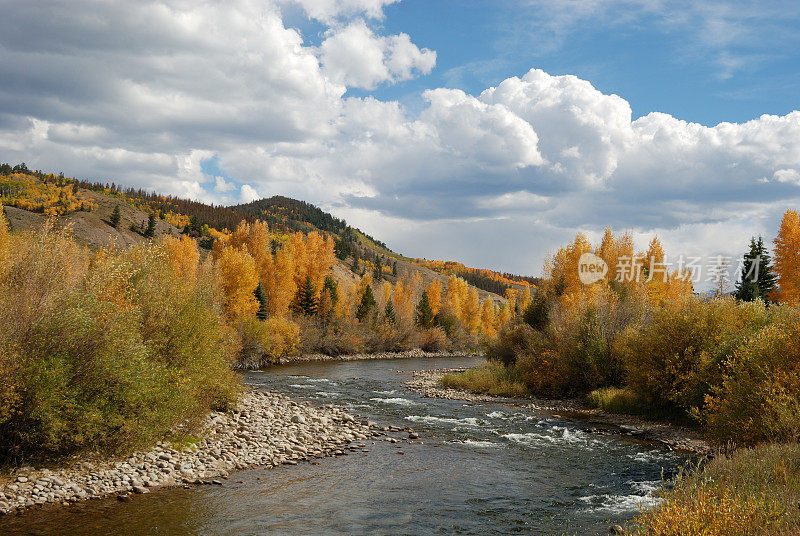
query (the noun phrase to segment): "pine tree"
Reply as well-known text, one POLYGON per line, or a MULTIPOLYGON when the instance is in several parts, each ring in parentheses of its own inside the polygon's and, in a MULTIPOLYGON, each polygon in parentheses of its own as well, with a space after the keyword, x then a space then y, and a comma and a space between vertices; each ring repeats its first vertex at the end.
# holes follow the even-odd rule
POLYGON ((119 204, 117 204, 114 209, 110 218, 110 223, 115 229, 118 228, 119 222, 120 224, 121 215, 120 208, 119 204))
POLYGON ((155 213, 151 213, 148 218, 148 222, 147 227, 143 235, 148 238, 151 238, 155 236, 156 217, 155 213))
POLYGON ((736 285, 735 298, 744 301, 752 301, 759 298, 767 302, 776 285, 776 276, 772 273, 771 260, 761 237, 757 240, 753 237, 750 242, 750 249, 743 259, 741 275, 736 285))
POLYGON ((428 328, 433 326, 434 318, 434 314, 429 302, 427 290, 423 292, 416 308, 417 312, 416 320, 417 324, 423 327, 428 328))
POLYGON ((262 321, 268 319, 268 311, 267 300, 266 295, 262 284, 260 280, 254 292, 255 297, 258 303, 258 310, 255 317, 262 321))
POLYGON ((385 307, 384 314, 384 318, 387 323, 394 324, 396 323, 396 316, 394 308, 391 300, 388 300, 385 307))
POLYGON ((318 298, 310 276, 307 276, 305 281, 298 289, 294 304, 294 308, 298 313, 312 316, 316 314, 318 303, 318 298))
POLYGON ((363 294, 361 300, 357 309, 356 316, 358 320, 363 321, 367 316, 371 310, 375 307, 376 303, 371 286, 367 285, 363 294))
POLYGON ((383 269, 382 258, 378 255, 376 262, 373 276, 375 280, 376 281, 380 281, 383 277, 383 269))
POLYGON ((392 275, 396 277, 398 274, 397 266, 397 262, 395 261, 393 264, 392 271, 392 275))
POLYGON ((525 309, 523 313, 523 321, 536 330, 543 330, 547 325, 549 321, 549 306, 548 301, 544 293, 540 290, 535 292, 529 304, 525 309))
POLYGON ((338 285, 334 278, 330 276, 326 276, 323 287, 323 291, 328 291, 332 305, 336 305, 338 301, 338 285))

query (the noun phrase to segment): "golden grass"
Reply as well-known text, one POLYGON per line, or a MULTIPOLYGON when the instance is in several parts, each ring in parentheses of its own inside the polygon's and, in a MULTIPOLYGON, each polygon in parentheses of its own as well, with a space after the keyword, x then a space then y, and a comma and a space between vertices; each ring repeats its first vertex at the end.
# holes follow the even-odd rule
POLYGON ((448 388, 467 390, 473 392, 498 396, 519 397, 526 396, 530 392, 513 367, 505 367, 498 363, 490 363, 461 372, 446 374, 441 381, 442 385, 448 388))
POLYGON ((766 444, 754 448, 735 451, 731 457, 719 457, 707 463, 703 469, 679 476, 673 490, 666 493, 665 501, 653 509, 638 516, 634 522, 634 534, 653 536, 701 535, 706 536, 779 536, 800 534, 800 510, 797 505, 800 498, 800 445, 794 444, 766 444))

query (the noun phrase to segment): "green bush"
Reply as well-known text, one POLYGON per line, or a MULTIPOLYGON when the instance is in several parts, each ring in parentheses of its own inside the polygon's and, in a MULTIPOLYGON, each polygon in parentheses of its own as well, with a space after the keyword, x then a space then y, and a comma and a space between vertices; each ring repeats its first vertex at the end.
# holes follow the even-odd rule
POLYGON ((749 337, 769 322, 770 314, 762 302, 738 303, 731 298, 706 300, 695 297, 690 297, 668 302, 654 310, 649 320, 628 329, 617 341, 614 348, 625 368, 627 384, 653 406, 674 406, 700 419, 706 395, 716 386, 721 384, 726 361, 749 337))
POLYGON ((712 437, 721 442, 734 442, 741 445, 751 445, 763 441, 797 441, 800 436, 800 310, 786 306, 775 306, 770 309, 771 322, 738 347, 726 364, 724 376, 720 385, 714 387, 708 397, 705 413, 707 428, 712 437))
POLYGON ((195 285, 186 285, 170 272, 163 247, 149 244, 123 252, 104 251, 94 254, 76 244, 68 235, 46 226, 40 233, 2 238, 13 242, 8 269, 0 274, 0 375, 12 388, 0 390, 0 457, 17 459, 37 455, 65 454, 83 450, 120 451, 191 430, 210 408, 223 408, 237 396, 239 384, 228 364, 234 350, 232 334, 222 321, 220 303, 209 268, 202 270, 195 285))

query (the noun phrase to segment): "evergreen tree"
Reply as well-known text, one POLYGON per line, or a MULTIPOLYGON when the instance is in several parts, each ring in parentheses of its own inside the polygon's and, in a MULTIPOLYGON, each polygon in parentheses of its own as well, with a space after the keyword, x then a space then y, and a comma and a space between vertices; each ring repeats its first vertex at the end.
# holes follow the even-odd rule
POLYGON ((373 276, 376 281, 380 281, 383 277, 383 268, 382 259, 379 255, 376 260, 375 268, 374 271, 373 276))
POLYGON ((417 313, 416 320, 417 324, 423 327, 428 328, 433 326, 434 316, 428 297, 427 290, 424 290, 416 309, 417 313))
POLYGON ((324 283, 323 290, 328 292, 331 300, 331 304, 335 306, 338 301, 338 285, 334 278, 330 276, 326 276, 324 283))
POLYGON ((388 300, 385 307, 384 314, 384 318, 387 323, 396 324, 396 316, 394 308, 391 300, 388 300))
POLYGON ((119 223, 120 223, 121 216, 120 207, 118 203, 115 207, 109 220, 111 224, 115 229, 118 228, 119 223))
POLYGON ((359 262, 359 258, 357 250, 353 250, 353 260, 352 271, 358 274, 360 266, 359 262))
POLYGON ((750 250, 744 255, 740 279, 736 285, 735 298, 744 301, 752 301, 758 298, 767 301, 771 292, 776 288, 776 277, 772 270, 770 257, 764 245, 762 237, 757 240, 753 237, 750 242, 750 250))
POLYGON ((146 230, 144 232, 144 237, 151 238, 155 236, 156 217, 155 213, 151 213, 148 218, 148 222, 146 230))
POLYGON ((316 295, 316 291, 309 275, 307 276, 305 281, 298 289, 294 305, 294 309, 299 313, 311 316, 316 315, 318 304, 318 298, 316 295))
POLYGON ((359 305, 357 309, 356 316, 358 320, 363 321, 367 316, 371 310, 375 307, 376 303, 371 286, 367 285, 359 305))
POLYGON ((263 321, 267 319, 269 315, 268 314, 267 300, 262 283, 259 281, 258 285, 254 292, 255 297, 258 303, 258 310, 256 313, 256 318, 263 321))
POLYGON ((541 291, 536 291, 532 297, 531 301, 523 313, 523 321, 536 330, 543 330, 547 325, 549 321, 549 304, 545 294, 541 291))
POLYGON ((393 264, 392 271, 392 275, 396 277, 398 274, 397 266, 397 262, 395 261, 393 264))

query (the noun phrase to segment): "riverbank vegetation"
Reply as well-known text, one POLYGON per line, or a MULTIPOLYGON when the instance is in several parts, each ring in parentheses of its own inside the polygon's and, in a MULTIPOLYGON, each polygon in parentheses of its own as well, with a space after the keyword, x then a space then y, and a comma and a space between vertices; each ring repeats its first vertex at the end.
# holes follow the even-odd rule
POLYGON ((510 320, 509 304, 499 305, 490 296, 481 301, 476 289, 455 276, 444 287, 439 279, 424 285, 418 273, 409 271, 392 283, 377 272, 336 274, 335 239, 320 232, 272 233, 264 221, 242 222, 231 232, 215 230, 212 248, 206 253, 189 234, 157 236, 124 249, 111 246, 93 251, 82 245, 51 217, 38 231, 11 232, 0 208, 0 461, 13 462, 35 456, 45 457, 93 450, 118 453, 162 438, 191 433, 208 410, 225 408, 235 400, 241 387, 232 367, 257 367, 285 355, 320 352, 331 354, 408 350, 469 350, 495 335, 510 320))
POLYGON ((693 471, 682 472, 675 480, 673 490, 666 493, 665 500, 650 510, 642 513, 633 521, 632 532, 641 535, 675 536, 692 535, 732 536, 749 535, 792 535, 800 533, 800 444, 766 444, 755 447, 736 450, 729 456, 719 456, 693 471))
POLYGON ((581 234, 548 261, 545 280, 518 321, 509 323, 487 346, 487 358, 496 365, 448 377, 447 384, 482 392, 499 391, 505 376, 519 377, 530 394, 547 397, 585 397, 590 403, 608 411, 668 419, 697 426, 713 442, 735 452, 731 458, 719 457, 703 469, 684 476, 660 507, 639 517, 643 534, 793 534, 797 532, 797 470, 800 429, 800 293, 800 220, 794 211, 787 211, 774 244, 774 268, 761 239, 753 240, 742 264, 742 277, 734 293, 726 292, 722 280, 713 294, 694 294, 691 273, 666 270, 660 241, 653 239, 647 252, 634 253, 630 235, 617 238, 609 228, 596 248, 581 234), (590 252, 603 260, 609 268, 595 283, 585 284, 580 280, 580 257, 590 252), (755 280, 746 277, 757 264, 755 280))

